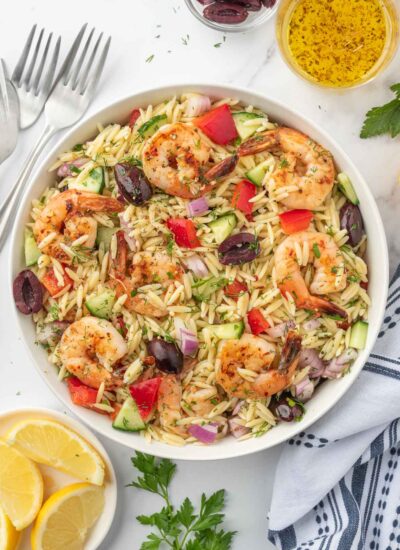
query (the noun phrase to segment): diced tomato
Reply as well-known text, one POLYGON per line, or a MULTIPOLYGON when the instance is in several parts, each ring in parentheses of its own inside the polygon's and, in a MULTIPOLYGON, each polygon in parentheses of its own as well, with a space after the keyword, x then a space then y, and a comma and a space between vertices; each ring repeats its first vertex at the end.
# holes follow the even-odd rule
POLYGON ((55 274, 53 266, 47 270, 47 271, 41 280, 42 283, 51 296, 55 296, 56 295, 63 290, 69 285, 72 285, 73 283, 72 279, 68 275, 63 268, 63 274, 64 284, 60 286, 55 274))
POLYGON ((290 234, 305 230, 308 228, 313 216, 312 212, 310 210, 302 209, 295 209, 297 210, 292 210, 279 214, 282 229, 285 234, 290 234))
POLYGON ((171 218, 167 220, 167 225, 174 235, 176 244, 179 246, 187 248, 195 248, 200 246, 201 244, 196 234, 196 229, 194 224, 192 220, 181 218, 171 218))
POLYGON ((118 316, 116 320, 117 327, 116 327, 123 337, 125 337, 127 333, 127 328, 124 320, 122 316, 118 316))
POLYGON ((246 284, 235 279, 233 282, 226 286, 224 290, 226 295, 227 296, 237 300, 238 297, 243 294, 243 293, 248 291, 247 285, 246 284))
POLYGON ((256 188, 254 184, 247 180, 241 180, 236 186, 232 196, 231 205, 235 208, 243 212, 247 216, 251 216, 253 209, 253 203, 249 201, 256 195, 256 188))
POLYGON ((133 109, 131 113, 129 119, 128 125, 132 128, 135 124, 140 115, 140 110, 138 109, 133 109))
POLYGON ((238 133, 229 106, 225 104, 217 108, 210 111, 194 120, 195 125, 203 131, 213 142, 221 145, 225 145, 238 137, 238 133))
POLYGON ((68 389, 69 389, 73 403, 80 406, 87 408, 91 408, 96 402, 97 395, 98 391, 82 383, 78 378, 74 377, 69 377, 67 380, 68 389))
POLYGON ((129 389, 132 397, 136 403, 141 416, 143 420, 146 420, 152 412, 156 404, 158 392, 161 381, 161 377, 157 377, 130 386, 129 389))
POLYGON ((266 331, 270 326, 268 322, 264 317, 261 311, 257 308, 253 308, 248 312, 247 317, 249 325, 251 330, 254 335, 258 335, 266 331))
POLYGON ((368 290, 368 282, 362 282, 364 281, 360 282, 360 288, 361 286, 364 290, 368 290))

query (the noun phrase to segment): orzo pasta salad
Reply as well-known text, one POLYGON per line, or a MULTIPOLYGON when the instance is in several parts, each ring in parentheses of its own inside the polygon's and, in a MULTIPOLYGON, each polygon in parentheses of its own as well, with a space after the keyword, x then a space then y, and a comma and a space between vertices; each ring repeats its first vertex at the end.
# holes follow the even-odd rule
POLYGON ((108 416, 115 429, 140 432, 145 438, 182 446, 186 443, 211 444, 231 434, 240 441, 263 434, 280 421, 300 421, 317 386, 345 374, 365 344, 369 301, 367 268, 364 258, 366 239, 357 197, 347 174, 337 172, 331 153, 300 130, 277 125, 261 110, 228 98, 218 100, 189 92, 156 105, 136 106, 125 123, 100 127, 97 135, 62 155, 52 168, 55 184, 34 201, 25 234, 26 269, 14 280, 14 295, 19 311, 32 315, 37 331, 37 342, 47 350, 49 361, 58 369, 60 384, 67 384, 73 403, 108 416))

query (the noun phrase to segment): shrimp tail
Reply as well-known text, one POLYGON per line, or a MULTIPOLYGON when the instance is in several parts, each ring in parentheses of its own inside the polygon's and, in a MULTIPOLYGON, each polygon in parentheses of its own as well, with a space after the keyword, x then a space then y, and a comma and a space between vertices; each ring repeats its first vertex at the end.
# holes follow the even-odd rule
POLYGON ((118 200, 112 197, 107 197, 102 195, 98 195, 94 193, 83 193, 78 197, 79 206, 84 209, 90 212, 104 211, 109 212, 120 212, 124 210, 125 205, 118 200))
POLYGON ((341 317, 339 318, 347 319, 347 312, 332 302, 314 296, 310 296, 310 298, 302 302, 301 306, 305 309, 309 309, 322 312, 331 315, 335 315, 341 317))
POLYGON ((275 130, 257 134, 256 136, 249 139, 244 142, 238 147, 237 151, 238 157, 257 154, 272 148, 278 144, 278 141, 275 130))
POLYGON ((225 176, 232 172, 236 166, 238 160, 238 156, 235 152, 233 155, 226 158, 220 162, 216 164, 211 168, 204 174, 204 180, 207 182, 213 181, 217 179, 225 176))
POLYGON ((290 368, 295 368, 298 362, 301 349, 302 337, 293 331, 289 331, 284 345, 281 352, 278 367, 278 371, 283 372, 288 372, 290 368))

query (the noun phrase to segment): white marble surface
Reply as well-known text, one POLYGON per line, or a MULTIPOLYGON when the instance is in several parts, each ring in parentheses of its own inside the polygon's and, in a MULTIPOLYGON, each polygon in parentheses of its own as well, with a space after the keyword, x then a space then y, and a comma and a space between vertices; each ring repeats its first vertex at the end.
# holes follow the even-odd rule
MULTIPOLYGON (((400 54, 383 75, 373 83, 354 91, 338 93, 311 87, 292 74, 282 61, 274 43, 273 21, 249 34, 227 35, 225 42, 222 35, 205 27, 190 15, 182 0, 72 0, 62 4, 49 0, 21 0, 7 3, 0 25, 0 54, 13 68, 31 23, 36 22, 62 34, 64 52, 82 22, 88 21, 112 35, 113 40, 107 68, 91 112, 119 97, 143 88, 163 83, 189 81, 230 83, 250 87, 283 101, 307 115, 330 132, 352 157, 367 180, 377 200, 388 236, 392 270, 400 258, 400 241, 398 237, 400 202, 398 179, 400 172, 399 140, 384 138, 364 141, 357 138, 364 114, 370 106, 385 102, 391 98, 388 86, 400 79, 400 54), (154 54, 154 58, 149 64, 144 60, 154 54), (188 34, 187 46, 182 40, 188 34), (213 47, 221 42, 221 48, 213 47)), ((259 550, 271 547, 266 540, 267 520, 275 464, 279 454, 279 448, 252 456, 218 463, 178 463, 179 473, 173 485, 173 496, 178 500, 187 495, 194 499, 203 491, 209 492, 222 487, 228 490, 227 526, 239 532, 234 545, 235 550, 247 548, 259 550)), ((0 410, 25 405, 39 405, 63 409, 35 372, 15 328, 9 321, 13 305, 6 275, 9 258, 7 249, 1 254, 0 331, 1 367, 0 410)), ((160 503, 154 497, 123 486, 132 479, 133 471, 129 462, 130 451, 103 440, 118 471, 120 494, 118 512, 111 532, 100 550, 138 549, 146 531, 135 520, 135 515, 157 509, 160 503)), ((43 120, 22 134, 13 157, 0 166, 0 199, 15 179, 21 163, 38 134, 43 120)))

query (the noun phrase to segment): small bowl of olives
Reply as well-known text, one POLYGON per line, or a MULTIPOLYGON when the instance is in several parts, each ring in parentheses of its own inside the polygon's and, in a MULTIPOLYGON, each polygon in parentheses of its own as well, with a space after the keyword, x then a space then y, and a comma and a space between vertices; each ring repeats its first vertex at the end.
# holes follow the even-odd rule
POLYGON ((227 32, 243 32, 254 28, 266 22, 276 11, 278 0, 185 0, 186 4, 193 15, 203 23, 216 30, 227 32))

